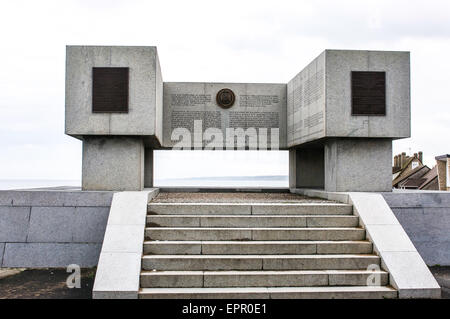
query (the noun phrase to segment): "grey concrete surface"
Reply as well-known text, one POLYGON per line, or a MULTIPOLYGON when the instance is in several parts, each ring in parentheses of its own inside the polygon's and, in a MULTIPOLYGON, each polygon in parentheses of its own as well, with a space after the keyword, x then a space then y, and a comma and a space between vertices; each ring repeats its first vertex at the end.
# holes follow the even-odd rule
POLYGON ((327 136, 340 137, 400 138, 410 137, 411 118, 410 113, 410 52, 375 51, 331 50, 326 50, 326 130, 327 136), (386 116, 351 116, 351 71, 386 71, 386 116))
POLYGON ((123 192, 114 194, 103 243, 98 264, 93 291, 93 298, 98 299, 113 299, 118 298, 122 299, 127 298, 136 299, 138 295, 141 264, 142 249, 144 240, 144 231, 146 223, 147 207, 148 202, 158 194, 159 189, 147 189, 140 192, 123 192))
POLYGON ((93 267, 97 265, 99 253, 100 255, 101 244, 95 243, 6 243, 2 267, 38 268, 59 267, 66 267, 71 264, 76 264, 82 267, 93 267))
MULTIPOLYGON (((193 143, 194 125, 194 120, 203 120, 202 134, 207 128, 217 128, 225 140, 227 128, 241 128, 245 130, 249 128, 262 128, 267 129, 267 147, 272 148, 270 128, 279 129, 279 139, 277 143, 280 149, 285 149, 287 145, 286 140, 286 84, 258 83, 212 83, 164 82, 164 119, 163 123, 164 137, 163 147, 173 147, 178 139, 172 140, 172 133, 174 128, 184 128, 189 130, 193 143), (231 89, 234 93, 236 99, 234 105, 226 110, 216 104, 216 94, 223 88, 231 89)), ((211 138, 207 138, 206 141, 201 141, 196 147, 203 147, 210 146, 211 138)), ((212 144, 222 149, 226 147, 225 143, 212 144)))
POLYGON ((382 194, 386 201, 405 230, 409 237, 428 266, 438 265, 445 266, 450 266, 450 192, 435 192, 397 191, 392 193, 384 193, 382 194))
POLYGON ((59 267, 65 267, 71 263, 77 264, 84 267, 91 267, 97 264, 113 194, 112 192, 83 192, 72 189, 56 188, 6 191, 0 191, 0 267, 32 267, 36 268, 59 267))
POLYGON ((0 242, 25 242, 27 237, 29 217, 30 217, 30 207, 20 207, 0 206, 0 242))
POLYGON ((295 149, 289 150, 289 188, 324 188, 325 177, 324 174, 324 150, 322 146, 321 148, 295 149))
MULTIPOLYGON (((361 225, 366 229, 368 239, 374 244, 374 250, 381 258, 381 264, 383 269, 389 272, 390 276, 390 284, 397 289, 399 298, 440 298, 441 294, 441 289, 394 214, 381 194, 371 193, 358 193, 353 192, 346 193, 347 197, 341 197, 342 202, 352 204, 354 208, 354 213, 359 216, 361 225)), ((311 195, 323 198, 329 198, 332 193, 325 191, 302 189, 298 189, 294 192, 304 195, 311 195)))
POLYGON ((153 136, 162 141, 161 129, 162 113, 162 79, 156 47, 92 46, 66 46, 66 97, 65 130, 66 134, 74 136, 97 135, 130 135, 153 136), (103 113, 92 113, 92 67, 129 67, 129 112, 125 114, 103 113))
POLYGON ((350 191, 361 192, 389 192, 392 188, 392 141, 388 139, 363 139, 341 138, 339 139, 331 139, 325 143, 325 190, 331 192, 346 192, 350 191))
POLYGON ((139 191, 143 189, 144 185, 144 143, 142 138, 138 137, 84 137, 83 142, 82 184, 82 190, 95 190, 118 191, 130 190, 139 191))

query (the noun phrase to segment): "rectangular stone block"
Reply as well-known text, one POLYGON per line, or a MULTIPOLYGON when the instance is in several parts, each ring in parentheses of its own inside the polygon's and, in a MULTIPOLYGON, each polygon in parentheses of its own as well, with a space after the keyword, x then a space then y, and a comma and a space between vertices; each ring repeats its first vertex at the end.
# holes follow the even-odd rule
POLYGON ((144 288, 152 287, 157 288, 165 288, 174 287, 178 288, 187 287, 203 287, 203 271, 173 271, 151 272, 143 271, 140 276, 140 286, 144 288))
POLYGON ((326 114, 326 136, 339 137, 401 138, 410 137, 411 132, 410 119, 410 52, 376 51, 335 50, 326 50, 326 114), (351 84, 351 77, 352 71, 369 71, 386 72, 386 116, 352 116, 351 99, 352 95, 351 84))
POLYGON ((398 297, 398 294, 396 290, 389 287, 376 287, 365 286, 361 287, 300 287, 284 288, 286 287, 278 288, 280 287, 268 288, 271 299, 393 299, 398 297))
POLYGON ((144 255, 179 255, 177 254, 184 255, 194 255, 202 253, 202 245, 200 241, 195 242, 185 241, 181 242, 179 241, 171 242, 156 241, 152 242, 144 242, 144 255))
POLYGON ((388 139, 359 139, 341 138, 328 140, 325 144, 325 190, 332 192, 387 192, 392 191, 392 141, 388 139))
POLYGON ((138 137, 85 137, 83 140, 83 156, 82 179, 82 190, 137 191, 143 190, 144 185, 144 146, 142 138, 138 137))
POLYGON ((65 133, 73 136, 94 135, 138 135, 155 136, 162 142, 161 128, 162 122, 162 85, 161 72, 156 47, 91 46, 68 46, 66 50, 66 96, 65 133), (129 67, 129 108, 128 113, 121 114, 111 113, 92 113, 92 67, 129 67))
POLYGON ((271 271, 238 271, 210 272, 208 271, 204 273, 204 286, 207 287, 280 287, 303 286, 324 286, 328 285, 328 275, 325 273, 302 271, 285 271, 281 272, 271 271))
POLYGON ((268 288, 263 288, 255 287, 253 288, 181 288, 142 288, 139 293, 139 299, 212 299, 269 299, 268 288))
POLYGON ((0 191, 0 206, 29 206, 33 207, 37 206, 54 207, 52 206, 61 207, 66 206, 89 207, 94 207, 98 206, 109 207, 111 204, 113 192, 103 191, 88 191, 68 191, 35 189, 33 190, 0 191))
POLYGON ((69 243, 73 241, 73 233, 75 218, 75 207, 32 207, 31 211, 30 224, 27 240, 30 243, 34 242, 37 243, 69 243))
POLYGON ((144 227, 140 225, 108 225, 106 231, 102 249, 102 253, 118 252, 141 253, 142 251, 142 246, 144 235, 144 227))
POLYGON ((317 254, 369 254, 373 253, 372 243, 368 241, 364 242, 356 241, 351 242, 322 242, 317 244, 317 254))
POLYGON ((224 229, 204 228, 147 228, 145 232, 145 237, 154 240, 221 240, 250 240, 252 236, 252 230, 248 229, 244 229, 228 228, 224 229))
POLYGON ((76 207, 74 215, 73 234, 72 241, 82 243, 102 243, 104 236, 110 208, 106 207, 76 207))
POLYGON ((262 270, 262 258, 255 256, 206 256, 202 255, 196 256, 187 256, 176 255, 172 256, 144 256, 142 259, 142 266, 144 270, 224 270, 262 270))
POLYGON ((186 83, 164 82, 164 119, 163 123, 164 135, 163 147, 173 147, 180 138, 174 129, 179 128, 189 131, 191 139, 189 146, 193 148, 211 147, 215 146, 220 149, 224 149, 228 146, 225 142, 227 134, 227 129, 239 128, 245 131, 249 128, 255 128, 257 133, 268 141, 264 148, 276 147, 281 149, 286 148, 286 84, 260 83, 186 83), (208 137, 204 142, 200 136, 199 145, 194 145, 194 120, 202 120, 201 134, 205 131, 210 132, 214 129, 222 135, 222 140, 214 140, 218 144, 211 143, 208 137), (216 97, 220 90, 227 88, 233 91, 235 98, 234 105, 226 109, 220 107, 217 103, 216 97), (278 129, 278 140, 271 142, 272 129, 278 129), (260 129, 264 129, 264 133, 260 129))
POLYGON ((25 242, 27 237, 28 229, 29 225, 30 207, 20 207, 0 206, 0 242, 25 242))
POLYGON ((97 265, 99 255, 101 248, 101 244, 47 243, 6 243, 3 261, 3 267, 39 268, 58 267, 66 267, 71 264, 76 264, 82 267, 93 267, 97 265))
POLYGON ((345 204, 334 204, 336 203, 328 204, 329 203, 311 204, 307 203, 303 204, 288 204, 283 203, 279 204, 253 204, 251 213, 254 215, 352 215, 352 206, 345 204))
POLYGON ((330 241, 343 240, 365 240, 365 229, 347 228, 314 228, 296 229, 286 228, 284 229, 252 229, 252 239, 255 240, 326 240, 330 241))
POLYGON ((210 214, 219 215, 251 215, 252 211, 252 206, 247 204, 212 204, 187 203, 177 204, 153 203, 148 204, 148 212, 151 214, 162 214, 185 215, 212 215, 210 214))
POLYGON ((380 264, 380 258, 377 256, 372 256, 356 255, 352 256, 328 255, 314 255, 310 256, 283 256, 283 258, 264 258, 263 263, 263 270, 327 270, 331 269, 338 270, 352 270, 367 269, 368 266, 373 264, 378 265, 380 264))
POLYGON ((316 254, 316 242, 277 241, 279 242, 271 241, 267 241, 229 242, 217 242, 207 241, 202 243, 202 254, 209 255, 262 255, 305 254, 316 254))
POLYGON ((99 260, 93 291, 93 299, 137 299, 137 296, 139 288, 139 277, 141 269, 141 263, 140 261, 141 253, 121 252, 102 252, 99 260))
POLYGON ((382 266, 390 273, 390 282, 395 288, 399 290, 399 298, 440 298, 441 294, 441 289, 437 282, 420 256, 417 252, 399 251, 394 251, 392 252, 384 252, 382 256, 383 260, 382 266))

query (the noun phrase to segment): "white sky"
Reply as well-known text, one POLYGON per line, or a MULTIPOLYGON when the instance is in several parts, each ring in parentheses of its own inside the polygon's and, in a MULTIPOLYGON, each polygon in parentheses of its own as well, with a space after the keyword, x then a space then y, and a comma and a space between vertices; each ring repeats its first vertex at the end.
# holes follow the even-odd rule
MULTIPOLYGON (((81 171, 81 142, 64 135, 64 85, 65 45, 76 44, 97 45, 154 45, 158 47, 164 81, 280 82, 285 84, 324 49, 411 50, 412 88, 412 138, 394 142, 394 153, 423 151, 426 164, 434 165, 434 156, 449 153, 450 101, 449 61, 450 43, 450 1, 381 1, 280 1, 212 1, 135 1, 131 0, 29 1, 0 1, 0 179, 79 179, 81 171)), ((215 157, 230 157, 236 165, 221 173, 226 175, 255 174, 275 174, 286 169, 286 156, 273 153, 258 158, 268 165, 251 164, 245 170, 241 155, 237 153, 215 157)), ((194 158, 193 173, 206 171, 205 161, 194 158)), ((165 163, 174 163, 173 158, 165 163)))

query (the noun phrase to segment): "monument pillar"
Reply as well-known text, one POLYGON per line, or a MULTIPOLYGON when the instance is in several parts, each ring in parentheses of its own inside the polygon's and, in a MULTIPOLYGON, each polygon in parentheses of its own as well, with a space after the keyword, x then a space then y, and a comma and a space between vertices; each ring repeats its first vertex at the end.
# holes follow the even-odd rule
POLYGON ((144 144, 142 138, 136 137, 104 137, 86 136, 83 141, 82 180, 82 190, 98 190, 121 191, 127 190, 132 191, 139 191, 143 189, 144 185, 144 144))
POLYGON ((324 150, 322 146, 317 148, 307 148, 289 149, 289 188, 315 188, 324 189, 324 150))
POLYGON ((335 192, 355 191, 364 192, 392 192, 392 139, 346 138, 336 138, 325 141, 324 156, 325 190, 335 192))
POLYGON ((145 148, 144 169, 144 187, 147 188, 152 188, 153 186, 153 182, 154 174, 153 175, 154 166, 153 168, 154 163, 153 158, 154 154, 154 150, 151 148, 145 148))

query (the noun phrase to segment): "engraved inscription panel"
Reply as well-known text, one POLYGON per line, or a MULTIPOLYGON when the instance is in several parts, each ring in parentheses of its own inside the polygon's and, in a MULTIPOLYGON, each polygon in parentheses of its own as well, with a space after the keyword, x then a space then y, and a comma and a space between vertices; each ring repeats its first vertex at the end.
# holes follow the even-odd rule
POLYGON ((92 71, 92 113, 128 113, 129 80, 129 68, 121 67, 94 67, 92 71))
MULTIPOLYGON (((178 128, 187 128, 194 139, 194 121, 201 121, 196 123, 196 129, 200 128, 205 133, 207 129, 214 128, 221 132, 224 139, 227 135, 227 130, 241 128, 245 130, 252 128, 258 129, 267 128, 262 134, 267 134, 260 140, 267 139, 267 148, 271 147, 272 143, 270 135, 273 129, 278 129, 279 135, 279 144, 281 148, 286 147, 286 86, 282 84, 250 84, 228 83, 186 83, 166 82, 164 86, 164 105, 163 116, 164 120, 163 127, 164 132, 163 147, 173 147, 177 141, 172 140, 172 133, 178 128), (217 94, 225 88, 235 96, 230 100, 220 99, 225 102, 234 100, 234 105, 228 109, 218 105, 217 100, 217 94)), ((207 140, 203 140, 203 147, 207 144, 207 140)))
POLYGON ((360 72, 352 71, 352 115, 386 115, 386 72, 360 72))

